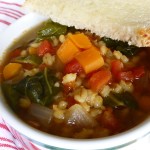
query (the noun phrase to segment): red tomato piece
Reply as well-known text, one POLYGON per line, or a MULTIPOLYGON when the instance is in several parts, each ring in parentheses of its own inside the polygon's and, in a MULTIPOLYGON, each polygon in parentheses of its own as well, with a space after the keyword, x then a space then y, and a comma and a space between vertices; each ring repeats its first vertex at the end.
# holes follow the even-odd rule
POLYGON ((118 74, 116 76, 117 79, 120 80, 129 81, 133 81, 134 80, 134 76, 132 71, 125 71, 123 72, 118 72, 118 74))
POLYGON ((38 56, 44 56, 44 54, 49 53, 54 54, 55 53, 53 48, 51 44, 48 40, 43 40, 45 41, 42 41, 38 49, 38 56))
POLYGON ((90 77, 89 81, 89 85, 92 90, 97 92, 101 90, 103 86, 109 82, 112 76, 110 71, 105 69, 106 70, 101 70, 95 73, 92 73, 94 74, 90 77))
POLYGON ((121 72, 123 68, 123 63, 119 60, 113 60, 111 63, 111 71, 114 76, 117 74, 119 73, 117 72, 121 72))
POLYGON ((116 76, 118 80, 132 81, 136 79, 139 79, 145 72, 144 67, 142 66, 140 67, 134 68, 128 71, 123 71, 118 73, 116 76))
POLYGON ((85 71, 83 69, 82 67, 76 59, 74 59, 72 60, 68 63, 65 65, 64 70, 65 75, 66 74, 71 73, 75 73, 79 74, 85 71))
POLYGON ((135 67, 132 71, 135 79, 139 79, 140 77, 144 75, 145 71, 144 67, 143 66, 139 66, 141 67, 136 68, 135 67))
POLYGON ((21 50, 17 49, 13 51, 12 51, 9 56, 11 60, 12 59, 16 57, 20 56, 21 50))

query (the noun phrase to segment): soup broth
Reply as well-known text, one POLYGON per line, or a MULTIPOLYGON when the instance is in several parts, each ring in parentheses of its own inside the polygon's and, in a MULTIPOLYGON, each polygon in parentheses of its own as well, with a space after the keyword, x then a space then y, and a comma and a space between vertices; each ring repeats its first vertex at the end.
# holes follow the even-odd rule
POLYGON ((121 41, 117 41, 104 37, 103 38, 84 30, 79 30, 61 25, 48 20, 38 32, 36 37, 33 41, 9 52, 4 60, 4 65, 0 66, 1 73, 0 79, 3 93, 14 112, 23 120, 28 124, 33 127, 48 133, 60 136, 72 138, 96 138, 108 136, 123 132, 135 126, 140 123, 149 116, 150 108, 150 48, 139 48, 121 41))

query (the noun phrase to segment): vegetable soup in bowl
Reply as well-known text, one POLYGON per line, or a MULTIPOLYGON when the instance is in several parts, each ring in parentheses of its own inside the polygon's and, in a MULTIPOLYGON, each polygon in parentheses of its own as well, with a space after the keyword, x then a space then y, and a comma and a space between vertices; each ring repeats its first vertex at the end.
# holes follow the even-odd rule
POLYGON ((1 113, 8 125, 14 128, 20 134, 34 143, 47 148, 78 149, 98 149, 123 147, 135 141, 150 132, 149 126, 150 122, 149 118, 150 108, 150 52, 150 48, 139 48, 133 45, 129 45, 125 42, 113 40, 106 37, 100 37, 88 31, 75 29, 74 27, 69 27, 53 22, 47 18, 34 14, 29 14, 22 18, 10 27, 3 35, 0 42, 1 47, 0 52, 2 57, 0 66, 1 94, 1 113))

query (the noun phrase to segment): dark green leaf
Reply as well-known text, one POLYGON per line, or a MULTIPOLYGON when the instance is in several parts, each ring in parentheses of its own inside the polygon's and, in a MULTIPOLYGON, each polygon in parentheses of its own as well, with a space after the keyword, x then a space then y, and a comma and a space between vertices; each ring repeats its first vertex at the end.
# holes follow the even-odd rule
POLYGON ((58 23, 53 22, 50 20, 48 21, 44 24, 43 28, 40 29, 37 34, 38 35, 37 40, 50 39, 51 39, 52 36, 56 36, 57 37, 62 34, 64 34, 62 35, 66 34, 67 30, 67 26, 61 25, 58 23))
POLYGON ((113 107, 115 108, 121 106, 132 108, 137 108, 137 104, 135 100, 135 99, 131 93, 127 92, 119 93, 115 93, 111 92, 108 97, 104 98, 104 105, 113 107))
POLYGON ((20 95, 13 87, 13 86, 9 84, 3 83, 2 86, 2 88, 4 95, 10 104, 13 110, 16 111, 18 106, 18 100, 19 102, 20 95))
POLYGON ((112 93, 108 94, 110 95, 104 98, 104 105, 114 107, 115 108, 121 106, 125 106, 123 102, 114 95, 114 93, 110 92, 112 93))
POLYGON ((39 73, 34 76, 28 76, 22 80, 18 83, 14 85, 13 84, 14 89, 15 89, 24 96, 26 96, 32 101, 35 103, 40 103, 38 104, 46 105, 50 104, 53 99, 53 98, 60 90, 60 88, 54 86, 54 85, 57 81, 57 79, 53 74, 53 73, 46 68, 45 69, 43 73, 39 73))
POLYGON ((25 90, 26 96, 30 98, 30 100, 31 100, 36 103, 41 103, 43 92, 43 88, 38 78, 36 77, 32 77, 28 79, 26 85, 27 85, 25 90))
POLYGON ((110 47, 110 49, 119 51, 123 54, 127 56, 133 56, 141 49, 137 47, 132 45, 128 45, 128 43, 126 42, 115 40, 111 40, 113 39, 109 38, 104 37, 100 40, 104 41, 104 42, 109 49, 110 47))
POLYGON ((46 68, 45 67, 44 73, 44 77, 42 82, 43 84, 45 95, 44 93, 43 101, 45 104, 46 105, 50 104, 52 100, 53 96, 55 96, 60 90, 60 88, 59 87, 55 87, 54 84, 59 80, 52 74, 54 73, 50 71, 46 68))

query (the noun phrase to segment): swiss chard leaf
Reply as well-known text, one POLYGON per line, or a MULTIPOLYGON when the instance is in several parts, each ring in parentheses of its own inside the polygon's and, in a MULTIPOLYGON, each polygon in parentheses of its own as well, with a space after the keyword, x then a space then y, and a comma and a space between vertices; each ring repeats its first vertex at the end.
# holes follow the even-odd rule
POLYGON ((42 99, 43 92, 43 88, 40 82, 39 78, 35 77, 30 77, 32 78, 29 78, 26 84, 27 84, 26 89, 25 87, 25 92, 26 96, 30 98, 30 100, 31 100, 36 103, 41 103, 42 99))
POLYGON ((38 35, 37 40, 39 41, 45 39, 51 39, 51 37, 55 36, 57 37, 62 34, 64 34, 62 35, 66 34, 67 30, 67 26, 61 25, 58 23, 53 22, 50 20, 48 20, 43 27, 43 28, 40 29, 37 34, 38 35))
POLYGON ((14 111, 16 111, 18 106, 18 102, 21 96, 19 93, 19 92, 16 91, 13 87, 13 85, 5 83, 3 83, 2 86, 2 88, 4 95, 8 101, 8 104, 9 102, 11 106, 14 111))
POLYGON ((60 89, 59 88, 54 86, 54 85, 57 80, 57 78, 53 75, 51 73, 46 67, 43 73, 38 73, 37 75, 29 77, 30 76, 28 76, 18 83, 14 85, 14 87, 17 91, 21 93, 25 96, 26 96, 32 101, 35 103, 40 103, 38 104, 46 105, 50 104, 54 96, 58 93, 60 89))
POLYGON ((116 93, 111 92, 108 97, 104 98, 104 105, 109 106, 116 108, 122 106, 131 108, 135 108, 133 109, 137 108, 138 105, 137 104, 135 100, 135 99, 132 94, 128 92, 116 93))
POLYGON ((141 49, 133 45, 128 45, 128 43, 126 42, 116 40, 112 40, 111 38, 104 37, 100 40, 104 41, 104 42, 109 49, 110 47, 110 49, 119 51, 123 54, 127 56, 133 56, 137 53, 139 53, 137 52, 141 49))
POLYGON ((15 58, 14 60, 13 58, 13 62, 24 63, 30 64, 36 66, 42 63, 42 61, 41 57, 40 57, 36 55, 30 55, 26 57, 24 57, 20 56, 15 58))

